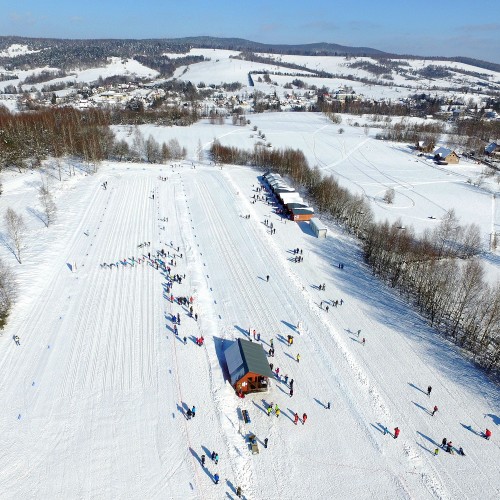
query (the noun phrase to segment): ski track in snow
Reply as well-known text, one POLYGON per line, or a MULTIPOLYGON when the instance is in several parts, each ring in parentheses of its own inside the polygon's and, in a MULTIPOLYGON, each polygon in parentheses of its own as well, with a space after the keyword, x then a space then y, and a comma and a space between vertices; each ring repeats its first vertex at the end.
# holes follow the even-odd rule
MULTIPOLYGON (((18 374, 0 379, 1 427, 5 442, 0 451, 0 488, 7 498, 222 498, 233 498, 237 486, 241 486, 246 499, 295 498, 494 498, 499 492, 498 479, 491 473, 498 469, 498 447, 494 438, 489 444, 460 425, 464 421, 478 431, 486 425, 482 415, 496 411, 487 405, 499 399, 485 381, 474 395, 425 355, 426 326, 413 314, 412 332, 405 332, 394 317, 406 315, 404 306, 394 297, 389 321, 384 321, 351 288, 366 283, 389 295, 352 253, 353 241, 335 232, 324 242, 308 237, 294 222, 283 223, 264 202, 250 203, 258 173, 242 167, 189 167, 187 162, 179 169, 105 166, 100 173, 83 181, 78 200, 78 218, 69 210, 59 216, 68 224, 56 251, 51 252, 29 294, 17 308, 1 341, 0 365, 4 374, 18 374), (273 337, 276 355, 271 362, 295 380, 293 399, 281 379, 272 380, 270 392, 238 399, 225 377, 223 351, 231 341, 246 334, 248 327, 260 332, 265 350, 273 337), (165 296, 165 276, 146 262, 132 265, 130 260, 162 248, 174 254, 178 265, 171 270, 187 277, 171 291, 176 296, 194 296, 198 322, 165 296), (431 454, 442 433, 466 449, 467 457, 431 454), (432 382, 440 410, 432 419, 424 410, 435 402, 420 393, 421 380, 432 382), (328 313, 318 307, 320 301, 343 296, 346 302, 328 313), (350 274, 336 272, 331 260, 350 258, 350 274), (256 433, 261 454, 252 456, 246 438, 250 432, 256 433), (382 435, 381 428, 398 425, 403 430, 398 440, 382 435), (305 248, 305 263, 291 261, 290 247, 305 248), (272 402, 280 404, 281 417, 266 416, 265 405, 272 402), (172 333, 170 315, 180 312, 179 338, 172 333), (310 416, 306 424, 293 425, 294 412, 310 416), (368 343, 363 347, 351 333, 360 327, 368 343), (185 408, 197 405, 197 416, 189 421, 184 418, 185 408), (222 459, 217 467, 209 459, 210 450, 218 451, 222 459), (262 219, 270 218, 278 232, 272 236, 262 219), (241 421, 241 409, 250 411, 252 424, 241 421), (102 268, 100 264, 127 260, 114 269, 102 268), (326 281, 327 292, 320 292, 311 285, 326 281), (12 344, 13 331, 21 337, 21 348, 12 344), (192 341, 201 334, 206 338, 202 348, 192 341), (286 346, 287 332, 295 336, 294 346, 286 346), (215 471, 222 477, 219 487, 212 484, 215 471), (199 456, 207 454, 207 467, 201 468, 199 456), (103 179, 109 180, 109 190, 99 187, 103 179), (137 248, 142 241, 151 241, 151 247, 137 248), (300 333, 294 326, 299 319, 304 323, 300 333), (326 400, 333 402, 331 411, 323 408, 326 400), (269 450, 263 447, 263 437, 269 437, 269 450), (158 175, 168 175, 168 182, 158 181, 158 175), (68 267, 79 263, 74 273, 68 267)), ((360 152, 353 167, 385 175, 360 152)), ((59 204, 73 206, 76 191, 66 191, 59 204)), ((350 160, 366 140, 348 153, 350 160)), ((313 142, 320 133, 325 125, 314 130, 313 142)))

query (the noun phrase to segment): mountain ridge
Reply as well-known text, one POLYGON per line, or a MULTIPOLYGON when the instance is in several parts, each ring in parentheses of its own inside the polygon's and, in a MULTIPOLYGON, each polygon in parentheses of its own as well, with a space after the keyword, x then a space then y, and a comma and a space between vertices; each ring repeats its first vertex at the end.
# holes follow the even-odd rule
MULTIPOLYGON (((287 55, 361 56, 383 59, 387 58, 441 60, 465 63, 477 67, 500 72, 500 64, 463 56, 420 56, 416 55, 391 53, 368 47, 347 46, 328 42, 320 42, 305 44, 273 44, 257 42, 240 38, 231 38, 207 36, 198 36, 175 38, 132 38, 128 39, 118 38, 75 39, 55 38, 43 38, 12 36, 0 36, 0 51, 14 44, 25 44, 31 49, 49 51, 62 51, 64 47, 76 49, 80 47, 98 51, 100 56, 105 56, 104 51, 109 51, 108 56, 131 57, 145 53, 152 54, 160 54, 165 51, 178 52, 186 52, 193 48, 214 48, 248 52, 263 52, 287 55)), ((0 57, 0 63, 6 60, 12 60, 14 57, 0 57)), ((24 56, 36 57, 33 53, 24 56)), ((74 51, 71 56, 76 56, 74 51)), ((19 54, 16 58, 23 57, 19 54)))

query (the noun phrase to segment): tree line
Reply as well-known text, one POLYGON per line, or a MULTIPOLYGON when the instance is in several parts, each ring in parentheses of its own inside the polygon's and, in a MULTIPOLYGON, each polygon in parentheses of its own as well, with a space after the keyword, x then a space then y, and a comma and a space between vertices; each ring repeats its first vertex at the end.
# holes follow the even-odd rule
POLYGON ((255 147, 253 151, 225 146, 215 139, 210 152, 215 163, 234 163, 272 171, 289 178, 315 206, 322 213, 331 218, 361 240, 365 260, 372 272, 401 293, 430 323, 436 329, 467 352, 474 361, 488 371, 498 374, 500 363, 500 282, 492 285, 485 281, 483 266, 477 257, 482 248, 480 232, 477 224, 461 225, 453 210, 449 211, 435 230, 428 230, 418 236, 411 227, 403 227, 401 223, 375 222, 370 206, 364 196, 352 193, 340 185, 333 176, 324 176, 316 165, 311 169, 302 151, 289 148, 272 150, 264 147, 255 147))
MULTIPOLYGON (((125 140, 116 138, 110 127, 111 123, 120 123, 122 118, 124 123, 130 123, 129 116, 135 116, 132 111, 105 111, 98 109, 78 110, 71 107, 51 108, 43 108, 35 111, 22 113, 12 113, 0 105, 0 168, 13 167, 21 170, 28 167, 35 168, 47 157, 59 158, 69 156, 80 158, 95 168, 100 161, 107 159, 122 161, 141 161, 155 163, 161 163, 174 159, 184 158, 188 152, 174 139, 161 145, 152 137, 144 138, 137 127, 131 145, 125 140)), ((173 110, 165 111, 165 121, 170 121, 175 115, 173 110)), ((135 113, 142 116, 138 123, 148 123, 148 113, 135 113)))

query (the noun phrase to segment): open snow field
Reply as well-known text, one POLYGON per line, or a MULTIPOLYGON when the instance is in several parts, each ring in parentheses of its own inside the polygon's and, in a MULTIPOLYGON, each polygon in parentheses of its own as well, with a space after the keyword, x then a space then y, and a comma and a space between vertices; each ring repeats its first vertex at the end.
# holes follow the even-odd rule
MULTIPOLYGON (((494 499, 500 496, 499 462, 500 400, 498 387, 462 358, 454 347, 442 341, 362 264, 359 247, 333 228, 323 241, 311 236, 307 225, 282 221, 264 201, 251 204, 258 173, 247 168, 185 164, 175 167, 107 163, 94 175, 81 174, 53 182, 58 210, 58 222, 46 229, 35 215, 37 174, 6 174, 0 205, 3 214, 8 205, 24 214, 30 229, 22 266, 2 246, 0 253, 19 272, 21 296, 0 339, 0 496, 5 499, 54 498, 233 499, 238 485, 247 499, 405 498, 494 499), (236 338, 245 337, 248 327, 259 331, 266 351, 272 337, 276 351, 273 364, 295 381, 292 399, 285 384, 275 379, 269 392, 238 399, 227 380, 223 350, 236 338), (197 322, 181 307, 166 300, 165 275, 151 265, 146 255, 163 249, 175 257, 172 273, 187 276, 171 290, 175 296, 193 296, 197 322), (444 437, 463 447, 467 457, 433 452, 444 437), (245 439, 251 432, 257 435, 261 454, 252 456, 245 439), (180 337, 173 335, 169 314, 181 314, 180 337), (266 416, 265 407, 271 402, 280 404, 282 416, 266 416), (326 312, 319 303, 343 298, 343 305, 326 312), (303 248, 304 263, 293 263, 291 248, 303 248), (306 425, 293 425, 293 413, 308 414, 306 425), (241 409, 247 408, 253 422, 245 425, 239 417, 241 409), (196 404, 197 418, 186 420, 183 413, 196 404), (494 433, 489 443, 478 434, 488 426, 494 433), (221 455, 218 466, 209 459, 213 449, 221 455), (277 231, 272 236, 263 222, 267 217, 277 231), (396 425, 402 430, 397 441, 390 435, 396 425), (293 348, 286 345, 287 334, 296 336, 293 348), (206 345, 198 347, 193 340, 203 334, 206 345), (220 485, 213 485, 215 471, 221 475, 220 485), (436 404, 440 408, 434 418, 428 413, 436 404), (326 292, 319 292, 317 284, 326 283, 326 292), (298 319, 304 324, 300 333, 295 329, 298 319), (366 345, 353 333, 360 329, 366 345), (425 392, 428 384, 434 387, 430 398, 425 392), (13 342, 12 335, 20 336, 20 347, 13 342), (206 469, 198 460, 207 454, 206 469), (132 266, 131 257, 145 259, 132 266), (100 267, 104 263, 117 263, 117 267, 100 267), (269 437, 268 450, 261 442, 269 437)), ((363 137, 356 146, 342 139, 337 156, 317 153, 327 166, 337 157, 345 161, 375 142, 363 137)), ((267 134, 272 127, 259 117, 255 119, 267 134)), ((310 129, 320 129, 319 122, 305 122, 310 129)), ((296 139, 304 132, 290 131, 296 139)))
MULTIPOLYGON (((436 226, 449 209, 454 209, 462 224, 478 223, 484 245, 488 249, 491 231, 500 232, 500 207, 493 195, 499 189, 494 177, 485 179, 482 187, 476 187, 468 183, 469 179, 473 181, 480 177, 485 167, 461 158, 459 165, 437 166, 432 160, 416 156, 406 144, 375 140, 375 135, 384 131, 380 128, 369 128, 369 134, 365 136, 363 124, 371 125, 368 117, 342 115, 342 124, 334 124, 319 113, 282 112, 247 115, 252 123, 244 127, 229 125, 211 125, 205 120, 188 127, 158 127, 147 125, 139 127, 145 138, 151 135, 160 143, 176 137, 182 146, 187 146, 188 156, 197 157, 198 137, 204 148, 208 150, 215 137, 224 145, 252 149, 257 142, 271 143, 274 148, 292 147, 303 151, 311 166, 317 165, 325 175, 332 174, 340 183, 351 191, 365 196, 371 205, 377 220, 401 221, 406 226, 412 225, 419 232, 436 226), (396 194, 393 204, 389 205, 382 200, 387 188, 394 188, 396 194), (264 140, 259 139, 257 133, 252 130, 254 125, 266 135, 264 140), (345 133, 338 134, 341 127, 345 133)), ((132 141, 132 127, 113 127, 118 136, 132 141)))

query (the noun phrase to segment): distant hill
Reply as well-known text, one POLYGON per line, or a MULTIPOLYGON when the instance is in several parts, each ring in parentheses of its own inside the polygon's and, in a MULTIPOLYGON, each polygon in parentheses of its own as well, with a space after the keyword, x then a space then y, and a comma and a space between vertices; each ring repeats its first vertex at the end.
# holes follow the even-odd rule
POLYGON ((126 57, 145 56, 150 57, 159 56, 164 52, 186 53, 192 48, 213 48, 247 52, 263 52, 279 54, 349 56, 367 56, 378 59, 391 58, 442 60, 461 62, 481 68, 500 72, 500 64, 464 57, 427 57, 389 53, 367 47, 353 47, 330 43, 292 44, 266 44, 238 38, 224 38, 204 36, 164 39, 66 39, 32 38, 13 36, 1 36, 0 41, 0 52, 15 44, 25 45, 31 50, 40 52, 16 55, 16 57, 0 57, 0 65, 13 69, 39 67, 46 65, 62 68, 78 65, 83 66, 105 60, 108 56, 126 57))

